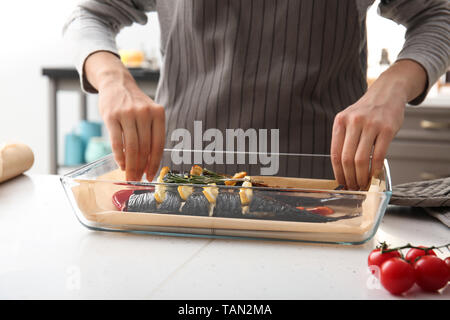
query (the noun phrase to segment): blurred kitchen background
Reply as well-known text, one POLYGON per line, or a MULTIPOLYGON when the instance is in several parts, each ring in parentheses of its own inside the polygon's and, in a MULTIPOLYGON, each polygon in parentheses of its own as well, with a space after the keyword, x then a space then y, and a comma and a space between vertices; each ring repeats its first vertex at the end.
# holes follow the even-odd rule
MULTIPOLYGON (((75 165, 68 160, 65 151, 65 145, 72 134, 80 129, 80 116, 85 117, 95 124, 101 121, 97 108, 97 95, 89 95, 86 99, 86 115, 79 108, 84 102, 77 91, 57 90, 57 148, 55 149, 51 139, 52 131, 51 111, 52 99, 50 76, 52 69, 69 69, 73 67, 62 43, 62 28, 78 1, 40 0, 42 1, 10 1, 0 9, 0 31, 2 44, 0 52, 0 142, 11 141, 18 141, 29 145, 35 153, 35 162, 30 173, 53 173, 54 169, 59 173, 72 169, 75 165), (52 163, 52 153, 56 149, 57 163, 52 163), (43 74, 44 67, 47 74, 43 74)), ((428 179, 450 175, 450 88, 443 85, 446 77, 442 77, 441 83, 434 86, 425 103, 428 108, 410 108, 406 115, 404 127, 392 147, 389 156, 391 167, 395 168, 394 184, 409 180, 428 179)), ((378 1, 369 9, 367 17, 369 77, 375 78, 382 69, 380 62, 383 50, 387 53, 390 62, 394 62, 403 44, 405 28, 377 14, 378 1)), ((140 74, 156 83, 154 76, 160 63, 159 50, 159 28, 156 14, 150 12, 148 24, 144 26, 137 25, 124 29, 117 37, 118 49, 140 51, 144 54, 144 66, 151 67, 152 72, 140 74)), ((149 95, 155 86, 149 85, 149 95)), ((103 128, 103 137, 108 137, 103 128)))

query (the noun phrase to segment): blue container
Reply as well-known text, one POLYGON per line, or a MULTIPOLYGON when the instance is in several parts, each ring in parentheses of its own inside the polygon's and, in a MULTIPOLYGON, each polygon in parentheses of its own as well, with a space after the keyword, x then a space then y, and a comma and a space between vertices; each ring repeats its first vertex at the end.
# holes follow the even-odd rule
POLYGON ((99 137, 94 137, 90 139, 85 152, 85 161, 89 163, 94 161, 107 155, 111 153, 111 148, 107 139, 99 137))
POLYGON ((65 151, 64 164, 67 166, 75 166, 80 165, 84 163, 84 151, 85 149, 83 140, 80 136, 72 132, 65 135, 65 151))
POLYGON ((83 120, 83 121, 80 122, 78 127, 78 131, 84 143, 86 149, 90 139, 93 137, 101 137, 102 135, 102 123, 83 120))

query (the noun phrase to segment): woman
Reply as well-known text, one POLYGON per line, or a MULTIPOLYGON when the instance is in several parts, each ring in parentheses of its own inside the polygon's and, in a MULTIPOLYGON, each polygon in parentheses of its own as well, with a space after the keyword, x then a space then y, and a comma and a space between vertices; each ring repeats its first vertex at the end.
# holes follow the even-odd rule
MULTIPOLYGON (((338 182, 353 190, 363 188, 368 184, 370 176, 381 170, 388 146, 401 126, 406 103, 417 104, 423 101, 429 89, 448 66, 450 57, 449 30, 449 1, 382 0, 379 8, 381 15, 407 26, 405 45, 396 62, 367 89, 366 81, 367 55, 365 19, 367 9, 374 1, 336 1, 255 0, 249 1, 232 0, 112 1, 90 0, 79 6, 65 27, 65 37, 72 46, 84 91, 99 93, 99 108, 110 134, 114 156, 129 180, 139 180, 145 172, 150 180, 157 171, 161 158, 163 146, 172 147, 177 142, 170 139, 174 130, 182 128, 193 134, 195 121, 201 121, 203 130, 216 129, 224 133, 226 129, 277 129, 279 136, 278 151, 282 153, 298 153, 331 154, 333 173, 338 182), (145 12, 157 10, 161 29, 162 71, 155 101, 146 96, 138 87, 118 58, 114 38, 121 28, 136 22, 142 24, 147 22, 145 12)), ((280 175, 326 176, 323 163, 299 161, 280 163, 280 175)))

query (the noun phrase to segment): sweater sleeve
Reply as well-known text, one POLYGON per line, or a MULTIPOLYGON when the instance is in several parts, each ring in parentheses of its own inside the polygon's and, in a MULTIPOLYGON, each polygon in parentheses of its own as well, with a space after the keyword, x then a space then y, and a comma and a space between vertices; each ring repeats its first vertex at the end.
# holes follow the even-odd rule
POLYGON ((63 35, 67 53, 71 56, 73 62, 80 76, 81 87, 83 91, 90 93, 97 93, 97 90, 90 84, 85 75, 84 70, 84 65, 86 60, 92 53, 100 51, 107 51, 119 56, 115 40, 116 36, 123 27, 129 26, 134 23, 147 24, 147 17, 146 13, 155 10, 155 0, 146 1, 144 0, 91 0, 82 3, 75 9, 64 26, 63 31, 63 35))
POLYGON ((446 71, 450 64, 450 1, 446 0, 382 0, 378 8, 378 11, 380 15, 406 27, 405 42, 402 49, 397 58, 397 60, 409 59, 417 62, 426 70, 427 76, 427 84, 425 90, 418 96, 408 103, 414 105, 418 105, 424 100, 429 90, 442 74, 446 71))

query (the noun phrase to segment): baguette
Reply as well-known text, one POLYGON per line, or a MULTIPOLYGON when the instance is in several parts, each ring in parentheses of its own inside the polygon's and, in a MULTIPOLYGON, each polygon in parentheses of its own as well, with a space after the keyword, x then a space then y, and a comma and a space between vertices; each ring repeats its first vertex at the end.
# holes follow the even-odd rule
POLYGON ((34 162, 34 155, 31 149, 27 145, 20 143, 9 143, 0 145, 0 183, 15 177, 30 169, 34 162))

